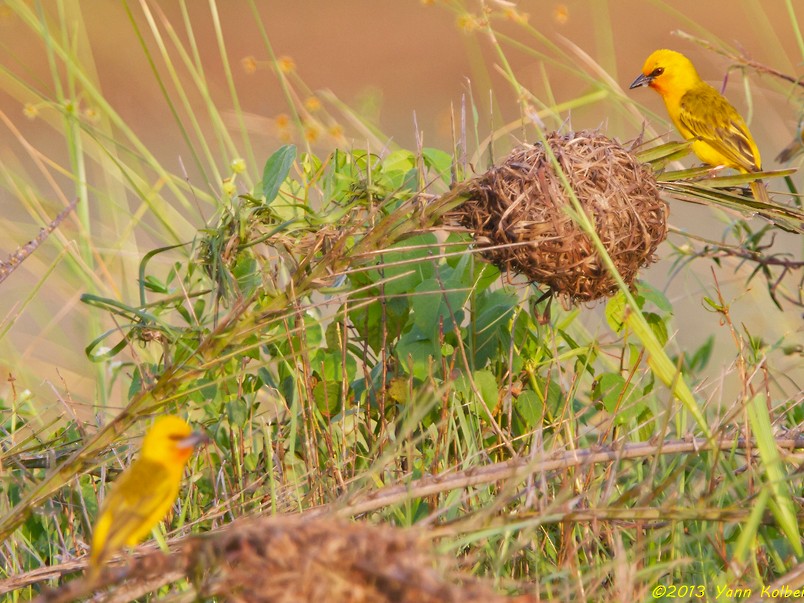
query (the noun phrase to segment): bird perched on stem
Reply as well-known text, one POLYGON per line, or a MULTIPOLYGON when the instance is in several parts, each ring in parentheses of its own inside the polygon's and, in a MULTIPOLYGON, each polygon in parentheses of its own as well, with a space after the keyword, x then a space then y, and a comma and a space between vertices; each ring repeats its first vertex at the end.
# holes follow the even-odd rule
MULTIPOLYGON (((733 106, 714 88, 701 79, 691 61, 681 53, 661 48, 652 53, 644 63, 642 72, 630 86, 631 89, 647 85, 660 94, 672 121, 679 132, 685 139, 694 141, 691 146, 693 151, 702 162, 714 166, 725 166, 747 173, 761 171, 761 159, 757 146, 744 120, 733 106)), ((767 191, 761 181, 754 181, 749 184, 757 201, 769 202, 767 191)))
POLYGON ((89 563, 91 577, 97 576, 103 564, 111 555, 125 546, 134 546, 147 536, 155 525, 164 518, 178 495, 181 481, 186 463, 197 446, 209 440, 203 433, 194 432, 184 420, 176 416, 164 416, 157 419, 143 439, 139 457, 129 466, 115 482, 101 509, 94 529, 89 563))

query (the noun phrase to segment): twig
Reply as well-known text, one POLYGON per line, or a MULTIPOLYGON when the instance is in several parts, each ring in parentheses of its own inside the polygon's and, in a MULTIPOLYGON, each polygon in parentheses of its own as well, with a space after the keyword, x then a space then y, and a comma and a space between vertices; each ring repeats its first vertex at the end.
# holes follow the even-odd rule
POLYGON ((23 245, 10 255, 6 261, 0 263, 0 284, 23 263, 41 244, 59 225, 66 217, 69 213, 73 211, 78 201, 77 197, 46 226, 42 228, 36 238, 23 245))
POLYGON ((673 34, 690 41, 704 48, 729 59, 741 65, 748 67, 760 73, 765 73, 779 78, 801 87, 804 88, 804 77, 796 78, 745 56, 744 54, 732 52, 715 46, 710 42, 704 39, 699 38, 677 29, 673 34))
MULTIPOLYGON (((756 442, 742 438, 725 438, 718 440, 710 440, 703 438, 692 438, 688 440, 669 441, 657 444, 649 443, 628 444, 618 449, 609 448, 572 450, 552 455, 549 459, 519 458, 457 472, 428 477, 366 493, 356 493, 340 505, 336 503, 320 508, 318 512, 327 513, 333 505, 337 507, 337 514, 343 516, 355 516, 373 511, 414 498, 421 498, 457 489, 488 484, 507 479, 523 479, 532 474, 595 464, 650 457, 656 455, 681 454, 697 454, 704 450, 731 450, 756 449, 756 442)), ((777 437, 776 444, 779 449, 804 449, 804 435, 777 437)))

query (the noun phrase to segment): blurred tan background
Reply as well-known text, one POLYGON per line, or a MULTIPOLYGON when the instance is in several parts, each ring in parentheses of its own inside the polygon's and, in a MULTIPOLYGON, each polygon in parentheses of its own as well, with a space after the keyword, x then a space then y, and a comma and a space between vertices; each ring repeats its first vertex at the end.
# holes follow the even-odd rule
MULTIPOLYGON (((413 113, 431 146, 446 146, 449 140, 449 106, 458 104, 469 77, 478 103, 485 103, 490 88, 503 99, 509 88, 503 78, 492 70, 490 80, 475 67, 481 54, 486 68, 497 62, 483 33, 465 34, 458 29, 456 12, 416 0, 395 1, 349 0, 333 3, 308 0, 275 0, 257 3, 275 52, 294 58, 300 75, 312 89, 328 88, 344 101, 358 107, 369 97, 378 97, 380 124, 400 145, 410 148, 414 142, 413 113)), ((802 74, 794 32, 784 0, 645 1, 641 0, 544 2, 524 0, 515 4, 529 16, 529 25, 560 46, 563 37, 587 52, 626 90, 652 49, 670 47, 688 54, 706 80, 720 87, 728 61, 671 34, 676 30, 742 47, 748 56, 790 75, 802 74)), ((84 13, 99 77, 108 100, 156 150, 168 158, 183 150, 176 139, 165 134, 176 129, 121 3, 95 2, 84 13)), ((768 76, 757 81, 757 114, 751 124, 764 155, 770 160, 792 134, 799 108, 783 91, 766 90, 764 84, 785 88, 768 76)), ((243 57, 268 58, 253 16, 245 1, 228 0, 217 3, 227 50, 236 68, 243 57)), ((0 21, 4 62, 25 64, 27 71, 47 85, 47 59, 39 41, 8 13, 0 21)), ((267 118, 285 110, 283 96, 274 76, 266 70, 250 75, 237 68, 233 74, 244 110, 267 118)), ((195 37, 204 42, 198 49, 208 78, 220 92, 219 100, 228 99, 209 9, 206 2, 188 2, 195 37)), ((507 46, 507 57, 522 83, 538 93, 543 77, 539 61, 507 46)), ((571 98, 583 92, 583 84, 547 61, 544 65, 556 100, 571 98)), ((608 117, 602 105, 573 115, 574 128, 596 127, 608 117)), ((182 36, 182 14, 177 1, 156 3, 182 36)), ((627 93, 664 118, 659 97, 638 89, 627 93)), ((746 107, 738 75, 725 92, 738 108, 746 107)), ((522 43, 529 43, 513 24, 496 23, 522 43)), ((47 142, 48 132, 27 128, 33 142, 47 142)), ((136 3, 130 3, 134 19, 148 29, 136 3)), ((11 115, 19 115, 19 109, 3 98, 3 108, 11 115)), ((629 138, 639 133, 633 126, 613 134, 629 138)), ((511 120, 517 107, 509 106, 511 120)))
MULTIPOLYGON (((350 106, 375 119, 392 144, 415 149, 414 112, 426 146, 451 149, 450 114, 470 89, 480 110, 481 136, 520 116, 510 85, 494 67, 500 62, 484 33, 460 31, 458 11, 421 1, 344 0, 336 3, 307 0, 275 0, 256 3, 275 53, 293 58, 298 74, 313 91, 327 89, 350 106), (491 123, 488 98, 492 89, 500 109, 491 123)), ((659 133, 671 132, 660 98, 649 89, 626 90, 652 49, 669 46, 691 57, 705 79, 720 89, 729 61, 671 33, 676 30, 737 46, 755 60, 795 77, 804 74, 788 4, 782 0, 688 0, 668 2, 639 0, 546 2, 533 0, 515 3, 546 41, 532 47, 549 56, 551 43, 568 53, 572 43, 587 54, 621 85, 627 98, 644 106, 644 116, 659 133)), ((30 388, 44 401, 54 402, 54 390, 69 391, 79 403, 90 405, 94 397, 94 372, 81 350, 97 333, 86 332, 86 309, 77 299, 85 289, 82 283, 58 283, 50 276, 39 291, 33 290, 64 244, 49 240, 0 290, 0 320, 13 314, 14 306, 30 295, 36 296, 0 343, 0 370, 17 378, 16 388, 30 388)), ((128 18, 147 31, 146 19, 139 3, 130 1, 131 18, 121 2, 90 1, 66 4, 82 8, 79 18, 84 19, 92 56, 105 97, 168 169, 196 179, 186 148, 128 18)), ((247 2, 220 0, 217 5, 236 87, 258 158, 263 159, 281 143, 273 120, 288 109, 277 79, 269 67, 249 73, 240 62, 250 56, 261 64, 269 58, 247 2)), ((802 96, 793 86, 770 76, 751 73, 751 125, 767 169, 777 167, 773 159, 793 136, 802 96)), ((558 64, 526 52, 533 41, 515 23, 500 22, 500 42, 520 82, 546 103, 551 95, 558 103, 592 91, 590 84, 558 64)), ((714 291, 709 261, 700 261, 696 270, 674 279, 669 290, 677 312, 678 341, 681 348, 699 346, 710 332, 717 336, 719 356, 726 363, 734 354, 728 335, 701 306, 701 297, 714 291)), ((718 279, 735 301, 735 322, 770 341, 797 331, 800 340, 800 307, 780 312, 772 306, 759 279, 748 292, 742 291, 745 273, 734 277, 733 265, 717 270, 718 279)), ((5 7, 0 12, 1 66, 50 91, 47 54, 36 36, 5 7)), ((206 75, 219 108, 232 110, 208 2, 185 2, 206 75)), ((25 119, 19 99, 0 88, 0 107, 27 142, 63 165, 69 165, 62 134, 38 119, 25 119)), ((573 129, 604 127, 609 135, 627 141, 637 137, 643 125, 611 107, 624 101, 612 98, 571 111, 573 129)), ((0 191, 0 207, 13 228, 0 237, 3 257, 35 236, 41 223, 24 210, 8 177, 0 191)), ((672 202, 673 225, 718 240, 725 227, 709 210, 672 202)), ((37 178, 17 136, 4 127, 0 136, 0 159, 4 173, 21 170, 37 178)), ((154 12, 162 11, 184 41, 182 3, 171 1, 149 4, 154 12)), ((749 105, 740 74, 733 72, 725 93, 737 108, 747 112, 749 105)), ((665 245, 660 251, 665 260, 650 269, 644 277, 660 289, 667 281, 669 248, 665 245)), ((121 274, 121 297, 135 304, 135 274, 121 274)), ((781 233, 779 247, 801 257, 801 240, 781 233)), ((150 240, 147 232, 135 232, 144 254, 150 240)), ((323 153, 335 144, 323 137, 315 147, 323 153)), ((364 146, 346 126, 349 146, 364 146)), ((789 358, 790 371, 801 370, 800 356, 789 358)), ((194 97, 199 119, 206 120, 202 100, 194 97)), ((55 177, 70 197, 69 178, 55 177)), ((199 228, 212 212, 200 211, 196 221, 199 228)), ((101 187, 100 175, 90 167, 89 178, 101 187)), ((61 208, 55 201, 48 209, 52 216, 61 208)), ((594 76, 593 70, 578 61, 578 67, 594 76)), ((797 174, 793 180, 804 189, 804 180, 797 174)), ((804 4, 793 2, 802 18, 804 4)), ((65 224, 62 232, 68 237, 72 226, 65 224)), ((222 170, 230 158, 221 158, 222 170)), ((714 381, 721 369, 714 366, 714 381)))

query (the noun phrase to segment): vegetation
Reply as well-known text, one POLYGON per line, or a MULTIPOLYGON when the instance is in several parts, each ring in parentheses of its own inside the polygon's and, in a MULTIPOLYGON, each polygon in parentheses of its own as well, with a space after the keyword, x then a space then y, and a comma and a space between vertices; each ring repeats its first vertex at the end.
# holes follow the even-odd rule
MULTIPOLYGON (((154 414, 178 413, 209 434, 213 442, 193 459, 173 514, 156 535, 163 545, 189 533, 205 533, 245 517, 317 514, 413 528, 469 574, 488 580, 502 594, 537 594, 544 599, 606 601, 663 598, 656 586, 703 588, 710 598, 727 589, 788 585, 802 560, 801 449, 802 400, 800 331, 769 341, 734 317, 747 303, 710 281, 695 299, 712 314, 696 348, 683 349, 676 335, 689 328, 675 301, 647 278, 598 305, 549 304, 543 290, 482 260, 470 234, 445 218, 462 201, 463 184, 490 153, 478 107, 469 98, 459 112, 476 118, 457 128, 453 148, 384 149, 384 135, 331 95, 312 96, 289 59, 276 56, 253 4, 269 63, 287 97, 287 113, 274 120, 279 133, 294 139, 260 158, 243 123, 215 2, 209 3, 237 126, 233 135, 210 92, 188 14, 181 37, 154 5, 140 4, 146 18, 130 20, 191 156, 195 181, 168 170, 106 99, 83 46, 79 5, 64 0, 53 13, 41 5, 9 0, 5 5, 45 48, 53 77, 46 90, 10 65, 1 66, 0 85, 35 117, 62 133, 69 155, 62 165, 31 146, 25 161, 54 183, 48 195, 20 163, 3 164, 4 188, 33 215, 46 216, 44 198, 79 199, 73 222, 54 231, 60 253, 38 266, 38 280, 0 323, 4 339, 26 312, 38 314, 37 300, 77 291, 90 338, 60 331, 68 362, 83 349, 95 366, 95 401, 72 399, 68 376, 58 387, 58 410, 19 385, 33 377, 12 372, 0 411, 0 584, 11 601, 27 599, 82 568, 70 562, 86 553, 99 503, 137 448, 136 440, 154 414), (713 362, 715 330, 725 329, 733 347, 713 362), (204 124, 196 117, 189 93, 205 102, 204 124), (32 573, 55 565, 57 578, 32 573), (345 144, 347 135, 366 142, 364 147, 345 144)), ((563 125, 563 110, 595 103, 623 105, 623 92, 611 79, 589 77, 574 54, 551 45, 517 13, 497 8, 476 15, 461 8, 459 25, 488 33, 519 102, 521 132, 534 141, 563 125), (593 90, 563 105, 537 99, 519 85, 504 56, 515 44, 496 28, 504 18, 520 25, 543 60, 558 61, 593 90)), ((728 266, 741 286, 764 279, 764 295, 782 314, 801 314, 800 263, 776 251, 777 225, 794 231, 801 204, 788 174, 790 193, 778 206, 748 207, 771 221, 732 217, 720 242, 676 232, 662 251, 676 276, 699 265, 728 266)), ((688 144, 640 145, 640 158, 654 166, 666 193, 745 211, 752 199, 732 190, 745 176, 710 177, 705 168, 670 172, 671 161, 687 154, 688 144)), ((185 579, 171 588, 189 593, 194 586, 185 579)), ((620 114, 642 115, 630 104, 620 114)), ((13 135, 14 119, 1 116, 13 135)))

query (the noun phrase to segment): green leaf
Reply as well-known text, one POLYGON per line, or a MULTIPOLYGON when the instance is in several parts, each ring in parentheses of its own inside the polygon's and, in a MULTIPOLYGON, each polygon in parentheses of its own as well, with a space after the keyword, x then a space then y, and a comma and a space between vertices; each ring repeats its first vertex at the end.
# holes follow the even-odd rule
POLYGON ((612 330, 617 333, 621 333, 624 327, 625 321, 625 312, 627 305, 626 297, 619 290, 615 295, 610 298, 606 304, 605 309, 605 316, 607 323, 612 330))
POLYGON ((497 282, 500 277, 500 270, 494 265, 490 263, 482 261, 474 261, 474 272, 473 285, 476 292, 479 293, 486 290, 493 284, 497 282))
POLYGON ((317 179, 322 167, 322 161, 315 155, 311 153, 303 153, 300 159, 301 166, 305 179, 309 181, 313 181, 317 179))
POLYGON ((283 146, 270 156, 264 167, 261 188, 267 204, 271 203, 276 197, 282 184, 288 176, 291 167, 296 157, 296 146, 291 144, 283 146))
POLYGON ((415 168, 415 157, 411 151, 401 149, 390 152, 382 161, 382 169, 384 173, 399 172, 406 173, 410 170, 415 168))
POLYGON ((471 382, 467 375, 463 375, 456 380, 455 387, 457 392, 461 393, 463 397, 468 403, 470 411, 478 417, 485 418, 489 416, 497 406, 499 394, 498 389, 497 382, 493 374, 487 370, 479 370, 472 373, 471 382), (482 398, 479 401, 475 392, 475 387, 482 398))
POLYGON ((765 511, 768 506, 770 496, 770 492, 768 488, 762 488, 751 504, 751 512, 747 521, 741 525, 741 530, 740 535, 734 548, 733 558, 736 563, 743 563, 751 552, 755 549, 755 540, 762 522, 765 511))
POLYGON ((637 288, 638 294, 646 300, 652 303, 659 309, 667 313, 672 313, 673 309, 671 304, 666 295, 648 283, 641 281, 637 281, 637 288))
POLYGON ((329 381, 320 381, 313 387, 313 399, 318 409, 326 416, 332 416, 341 412, 341 402, 340 397, 341 391, 341 387, 340 383, 329 381))
POLYGON ((388 190, 406 191, 412 193, 414 193, 420 189, 419 177, 419 173, 417 169, 412 169, 406 172, 401 180, 392 179, 388 187, 388 190))
POLYGON ((415 288, 416 295, 412 298, 413 319, 414 323, 422 332, 435 337, 442 323, 445 331, 453 331, 452 313, 459 325, 463 316, 462 309, 468 298, 470 291, 456 278, 449 274, 450 268, 441 266, 441 274, 447 278, 438 279, 434 278, 425 281, 415 288))
MULTIPOLYGON (((745 196, 709 186, 710 180, 705 182, 679 182, 665 183, 662 188, 668 193, 692 199, 696 202, 711 205, 719 206, 740 212, 749 217, 759 215, 785 230, 799 234, 804 234, 804 212, 794 206, 786 205, 780 203, 759 201, 752 196, 745 196)), ((756 178, 760 173, 752 173, 751 177, 756 178)))
MULTIPOLYGON (((692 168, 678 170, 666 171, 659 175, 657 180, 663 183, 669 183, 677 181, 683 181, 700 178, 707 175, 712 170, 711 166, 701 166, 692 168)), ((678 157, 671 159, 674 160, 678 159, 678 157)))
POLYGON ((804 554, 801 542, 801 536, 799 532, 795 505, 788 484, 789 477, 786 472, 774 438, 769 411, 767 407, 765 394, 759 393, 747 405, 749 424, 757 444, 766 480, 766 487, 770 490, 771 496, 769 503, 772 513, 790 545, 800 558, 804 554))
POLYGON ((143 287, 149 291, 158 293, 165 294, 169 293, 169 290, 164 283, 154 276, 149 275, 145 277, 145 278, 142 282, 143 287))
POLYGON ((498 402, 499 396, 498 388, 496 379, 490 371, 486 370, 478 370, 473 373, 473 377, 476 385, 480 391, 483 401, 490 412, 496 408, 498 402))
POLYGON ((240 255, 237 259, 232 269, 232 273, 237 282, 240 296, 246 298, 252 295, 262 284, 262 278, 259 265, 256 259, 249 255, 240 255))
POLYGON ((651 163, 655 169, 664 164, 686 156, 690 151, 692 141, 681 142, 673 141, 666 143, 640 151, 635 154, 641 163, 651 163))
POLYGON ((541 424, 544 414, 544 405, 539 395, 530 390, 523 390, 513 402, 514 409, 519 415, 527 429, 532 429, 541 424))
POLYGON ((657 314, 650 312, 644 312, 643 314, 654 334, 663 347, 668 342, 668 329, 665 320, 657 314))
POLYGON ((399 296, 388 297, 383 304, 376 289, 369 289, 352 297, 353 301, 348 312, 349 320, 361 338, 366 341, 373 351, 379 352, 383 343, 383 332, 386 336, 386 344, 394 342, 401 335, 407 322, 410 309, 410 298, 399 296))
POLYGON ((688 370, 692 372, 702 370, 708 365, 714 346, 714 336, 710 335, 702 346, 697 349, 691 357, 687 360, 688 370))
POLYGON ((438 253, 438 241, 434 233, 426 233, 408 238, 403 241, 392 246, 388 252, 378 257, 382 265, 381 269, 369 271, 368 275, 372 281, 386 280, 384 287, 385 293, 389 295, 405 294, 415 289, 425 280, 433 277, 435 270, 434 263, 431 258, 438 253))
POLYGON ((328 350, 321 349, 317 351, 315 358, 315 362, 312 367, 313 371, 322 376, 325 380, 339 383, 344 380, 349 381, 353 380, 356 376, 357 363, 353 355, 347 353, 344 357, 340 349, 328 350), (344 376, 344 367, 346 373, 344 376))
POLYGON ((491 292, 487 291, 477 297, 475 302, 474 341, 474 350, 475 366, 482 367, 497 354, 498 350, 505 349, 509 346, 511 337, 509 324, 513 314, 513 310, 517 304, 517 296, 512 292, 499 289, 491 292))
POLYGON ((453 161, 453 156, 443 150, 432 148, 423 148, 422 153, 425 164, 428 168, 434 169, 438 174, 442 181, 449 184, 451 180, 451 172, 453 161))
POLYGON ((402 367, 407 371, 410 370, 414 377, 423 381, 429 378, 430 367, 439 350, 430 338, 414 326, 411 330, 403 335, 400 339, 396 347, 396 354, 402 367))
POLYGON ((732 174, 721 176, 719 175, 699 181, 698 183, 715 188, 728 188, 742 185, 762 179, 781 177, 787 176, 797 172, 792 168, 778 170, 732 174))
POLYGON ((258 463, 259 455, 253 452, 246 454, 243 458, 244 467, 247 471, 251 472, 255 470, 258 463))
POLYGON ((234 426, 244 426, 249 418, 249 410, 246 403, 242 398, 238 397, 226 404, 226 412, 229 423, 234 426))
POLYGON ((630 311, 625 314, 625 324, 637 337, 643 345, 648 356, 648 364, 655 377, 666 385, 671 387, 674 394, 682 403, 707 438, 712 438, 712 431, 686 382, 685 377, 678 369, 668 356, 647 321, 638 308, 631 307, 630 311))
POLYGON ((625 424, 638 415, 643 411, 645 404, 638 401, 643 395, 641 388, 636 387, 633 382, 627 384, 624 377, 618 373, 606 373, 599 376, 595 381, 593 392, 594 398, 600 401, 607 412, 616 415, 615 421, 620 424, 625 424))

